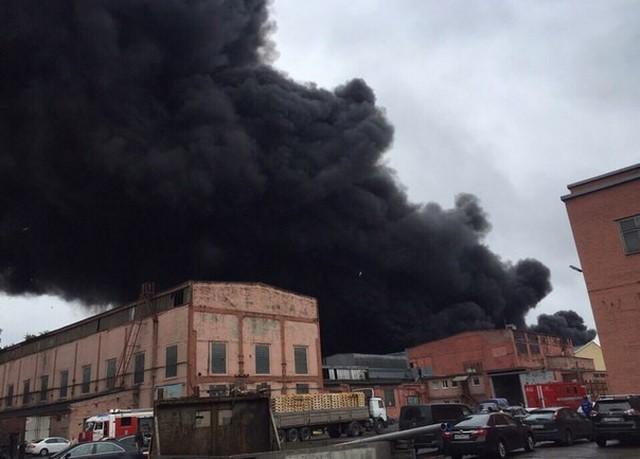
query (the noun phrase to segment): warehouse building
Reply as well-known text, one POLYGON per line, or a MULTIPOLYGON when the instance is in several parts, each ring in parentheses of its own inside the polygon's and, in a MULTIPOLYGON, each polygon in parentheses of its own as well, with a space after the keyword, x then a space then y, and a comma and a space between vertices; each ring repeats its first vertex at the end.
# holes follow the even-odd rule
POLYGON ((428 394, 423 383, 417 380, 417 371, 410 368, 407 356, 405 352, 384 355, 353 353, 336 354, 325 358, 323 369, 325 390, 333 392, 344 392, 361 391, 382 398, 385 404, 388 416, 395 419, 399 418, 401 406, 424 403, 428 402, 428 394))
POLYGON ((188 282, 156 295, 147 284, 139 301, 113 309, 0 351, 0 433, 18 435, 20 439, 47 436, 77 438, 87 417, 113 409, 153 407, 153 399, 200 395, 222 395, 240 391, 262 391, 279 393, 312 392, 323 388, 317 300, 261 284, 188 282))
POLYGON ((640 321, 640 163, 632 166, 568 185, 570 193, 562 197, 566 207, 590 300, 606 366, 609 392, 614 393, 640 393, 640 333, 637 326, 640 321))
POLYGON ((421 380, 428 384, 430 402, 459 402, 473 405, 484 399, 497 397, 506 398, 513 404, 525 403, 524 385, 551 382, 583 382, 585 373, 594 372, 593 359, 574 357, 571 342, 558 337, 546 336, 513 328, 470 331, 439 340, 422 344, 407 350, 410 365, 418 370, 421 380))

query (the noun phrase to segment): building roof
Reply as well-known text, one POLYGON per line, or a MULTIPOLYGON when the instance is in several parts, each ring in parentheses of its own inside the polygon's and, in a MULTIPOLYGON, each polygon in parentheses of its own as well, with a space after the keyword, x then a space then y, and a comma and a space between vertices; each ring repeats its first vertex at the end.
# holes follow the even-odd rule
POLYGON ((376 368, 399 369, 404 370, 409 367, 408 360, 406 354, 392 355, 364 354, 356 353, 343 353, 325 357, 325 366, 344 366, 364 368, 376 368))
POLYGON ((598 347, 599 348, 601 348, 601 346, 597 343, 595 339, 588 342, 583 345, 575 347, 574 350, 574 354, 575 354, 583 350, 592 345, 594 345, 598 347))
POLYGON ((640 162, 633 165, 583 180, 567 185, 570 193, 561 197, 564 202, 579 196, 613 187, 631 181, 640 179, 640 162))

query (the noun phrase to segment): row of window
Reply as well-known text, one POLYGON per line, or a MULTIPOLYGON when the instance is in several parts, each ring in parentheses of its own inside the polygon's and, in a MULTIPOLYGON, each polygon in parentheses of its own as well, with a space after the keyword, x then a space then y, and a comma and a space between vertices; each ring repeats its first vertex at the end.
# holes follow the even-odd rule
MULTIPOLYGON (((227 342, 210 342, 210 348, 209 373, 216 374, 227 374, 227 342)), ((256 344, 254 349, 255 361, 255 374, 271 374, 270 361, 270 345, 266 344, 256 344)), ((308 374, 307 346, 294 346, 294 370, 295 374, 308 374)))
MULTIPOLYGON (((209 372, 215 374, 227 374, 227 342, 210 342, 211 355, 209 372)), ((271 373, 270 362, 270 346, 266 344, 255 344, 255 374, 267 374, 271 373)), ((178 345, 172 345, 165 348, 165 378, 177 377, 178 355, 178 345)), ((296 374, 308 374, 307 353, 307 346, 294 346, 294 369, 296 374)), ((134 364, 133 383, 140 384, 144 382, 145 368, 145 352, 140 352, 133 355, 134 364)), ((106 383, 105 387, 107 390, 115 388, 117 373, 117 358, 111 358, 106 361, 106 383)), ((90 392, 92 369, 91 365, 84 365, 81 370, 82 378, 80 388, 82 395, 90 392)), ((69 376, 69 370, 62 370, 60 374, 59 398, 63 399, 68 396, 69 376)), ((22 405, 32 403, 31 380, 27 379, 23 382, 22 405)), ((46 401, 48 390, 48 375, 40 376, 40 384, 39 401, 46 401)), ((14 385, 10 383, 7 387, 6 400, 5 405, 10 408, 13 404, 14 390, 14 385)), ((300 391, 305 391, 304 387, 300 387, 300 391)))
MULTIPOLYGON (((431 383, 433 389, 443 389, 456 388, 459 386, 459 382, 455 380, 443 379, 441 380, 432 380, 431 383)), ((471 379, 471 385, 475 386, 479 386, 481 382, 479 376, 472 376, 471 379)))

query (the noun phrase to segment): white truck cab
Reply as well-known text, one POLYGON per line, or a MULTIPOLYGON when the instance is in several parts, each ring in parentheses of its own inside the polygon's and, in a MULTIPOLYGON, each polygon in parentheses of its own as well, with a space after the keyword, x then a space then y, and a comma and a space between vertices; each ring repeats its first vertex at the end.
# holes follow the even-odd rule
POLYGON ((386 409, 383 399, 379 397, 369 397, 369 411, 371 419, 375 421, 375 420, 380 419, 386 424, 388 420, 386 409))

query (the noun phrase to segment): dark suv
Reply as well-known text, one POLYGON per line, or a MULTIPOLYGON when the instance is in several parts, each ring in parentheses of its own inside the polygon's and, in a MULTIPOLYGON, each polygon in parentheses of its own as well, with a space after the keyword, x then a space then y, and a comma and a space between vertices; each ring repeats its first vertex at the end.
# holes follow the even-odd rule
POLYGON ((640 395, 626 395, 618 396, 604 397, 597 401, 591 413, 591 418, 593 422, 594 432, 594 436, 598 446, 604 447, 610 439, 624 440, 640 439, 640 395))
POLYGON ((467 405, 454 403, 448 404, 441 403, 435 404, 417 405, 408 405, 401 408, 399 423, 399 429, 404 430, 426 426, 432 427, 414 438, 414 445, 416 449, 423 448, 435 448, 442 449, 443 443, 441 424, 452 424, 471 414, 472 410, 467 405))

